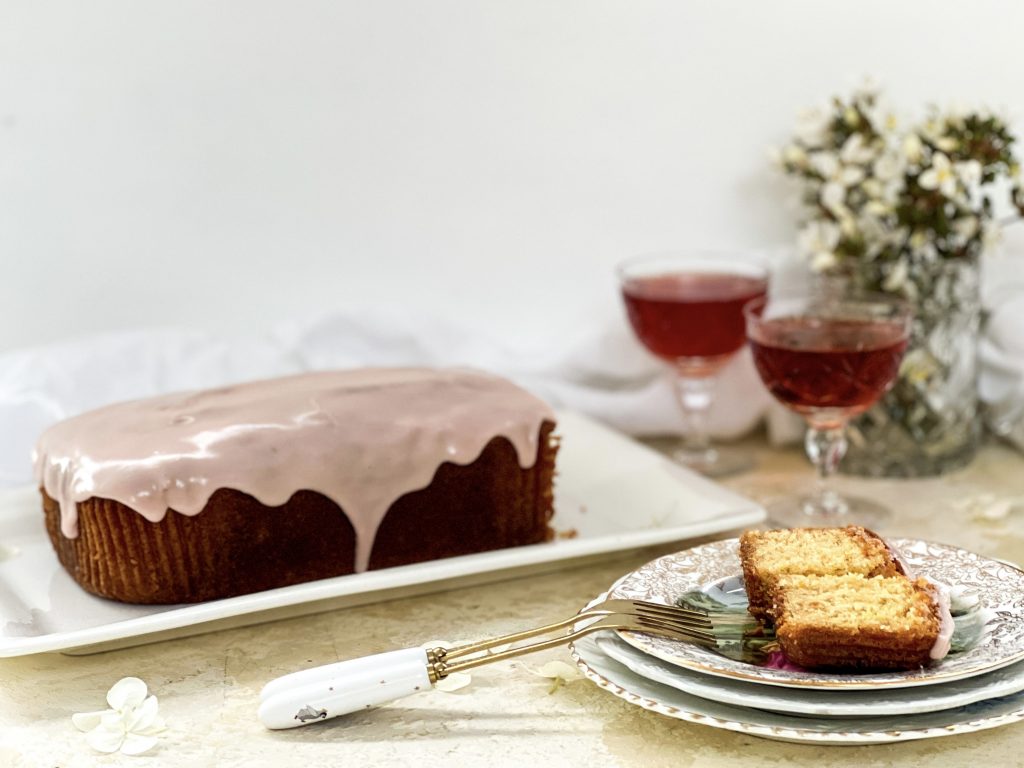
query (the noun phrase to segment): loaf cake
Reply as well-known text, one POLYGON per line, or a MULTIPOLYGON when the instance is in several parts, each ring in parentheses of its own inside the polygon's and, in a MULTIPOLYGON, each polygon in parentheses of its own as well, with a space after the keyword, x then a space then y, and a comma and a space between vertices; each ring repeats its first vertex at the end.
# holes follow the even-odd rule
POLYGON ((894 576, 902 573, 902 566, 884 541, 875 534, 859 526, 850 526, 843 528, 811 528, 745 532, 740 538, 740 557, 749 604, 748 611, 762 621, 771 622, 774 618, 773 608, 777 584, 782 577, 789 575, 836 575, 857 574, 865 576, 894 576))
POLYGON ((940 617, 932 586, 923 579, 912 580, 901 575, 893 577, 854 575, 833 576, 785 575, 776 584, 777 602, 775 608, 776 637, 782 652, 788 660, 805 668, 819 670, 876 671, 911 669, 928 664, 939 639, 940 617))
POLYGON ((545 541, 551 537, 552 486, 557 445, 554 414, 545 403, 509 382, 481 372, 419 369, 362 369, 308 374, 117 404, 86 413, 52 426, 39 439, 34 458, 48 532, 62 564, 80 585, 93 594, 131 603, 159 604, 204 601, 350 573, 545 541))

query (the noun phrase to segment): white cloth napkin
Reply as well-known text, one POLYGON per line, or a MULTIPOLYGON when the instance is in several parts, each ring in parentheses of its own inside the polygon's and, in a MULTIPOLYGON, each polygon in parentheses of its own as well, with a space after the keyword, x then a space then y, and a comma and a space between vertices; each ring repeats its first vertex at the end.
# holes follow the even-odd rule
MULTIPOLYGON (((516 381, 557 407, 580 411, 632 435, 673 434, 682 428, 668 372, 636 343, 623 315, 601 304, 579 319, 575 338, 496 338, 468 323, 459 326, 401 308, 358 308, 280 325, 262 333, 233 338, 179 329, 136 330, 0 353, 0 487, 31 483, 30 452, 40 432, 55 421, 104 404, 178 390, 195 389, 310 370, 364 366, 466 366, 489 370, 516 381)), ((981 397, 989 407, 995 429, 1024 449, 1024 285, 998 295, 981 348, 981 397)), ((714 437, 731 438, 745 434, 767 418, 770 438, 777 443, 798 440, 803 433, 800 420, 773 402, 758 379, 747 349, 730 363, 720 377, 710 420, 714 437)), ((793 289, 800 281, 791 273, 781 280, 777 271, 775 282, 793 289)))
MULTIPOLYGON (((263 334, 235 339, 180 329, 135 330, 13 351, 0 355, 0 485, 16 485, 31 482, 30 453, 39 433, 52 422, 108 403, 172 391, 201 388, 310 370, 364 366, 467 366, 488 370, 511 378, 557 407, 575 409, 633 435, 672 434, 682 427, 667 371, 638 346, 622 317, 605 309, 602 317, 577 327, 589 328, 563 349, 537 339, 496 339, 470 327, 460 327, 402 309, 359 309, 281 325, 263 334)), ((758 380, 746 350, 731 363, 721 377, 710 420, 716 437, 735 437, 750 431, 764 416, 771 400, 758 380)))

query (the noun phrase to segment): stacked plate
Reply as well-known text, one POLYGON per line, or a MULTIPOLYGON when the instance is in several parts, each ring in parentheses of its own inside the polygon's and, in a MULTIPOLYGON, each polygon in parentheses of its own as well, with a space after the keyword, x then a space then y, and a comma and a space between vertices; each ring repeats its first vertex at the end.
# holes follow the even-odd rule
MULTIPOLYGON (((1024 573, 1013 566, 953 547, 919 540, 893 540, 914 572, 954 586, 978 597, 977 619, 984 625, 979 637, 968 647, 927 668, 906 672, 870 674, 818 673, 771 668, 734 660, 695 645, 637 633, 596 633, 575 642, 572 654, 585 676, 603 688, 635 705, 683 720, 779 740, 820 743, 870 744, 936 737, 983 730, 1024 720, 1024 573)), ((662 557, 623 577, 605 594, 596 599, 628 598, 670 603, 685 593, 707 589, 735 577, 739 573, 738 542, 733 538, 662 557)))

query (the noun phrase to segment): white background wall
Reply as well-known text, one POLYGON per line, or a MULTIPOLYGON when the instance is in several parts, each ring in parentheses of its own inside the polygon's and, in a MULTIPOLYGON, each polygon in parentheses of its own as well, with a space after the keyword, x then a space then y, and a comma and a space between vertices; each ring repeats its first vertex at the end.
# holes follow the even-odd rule
POLYGON ((590 304, 619 308, 608 270, 622 256, 663 247, 757 245, 786 241, 793 231, 782 182, 766 164, 766 147, 784 140, 797 110, 873 74, 908 114, 934 99, 1004 107, 1024 132, 1023 3, 865 0, 857 3, 543 0, 376 0, 372 2, 256 0, 0 0, 0 350, 100 330, 140 325, 187 325, 238 334, 295 315, 369 303, 415 305, 512 333, 555 331, 590 304))

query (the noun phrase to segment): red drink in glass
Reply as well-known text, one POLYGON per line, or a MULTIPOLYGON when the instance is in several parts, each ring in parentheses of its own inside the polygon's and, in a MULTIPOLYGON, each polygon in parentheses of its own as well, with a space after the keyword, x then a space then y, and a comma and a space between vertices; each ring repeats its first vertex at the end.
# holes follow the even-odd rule
POLYGON ((909 338, 912 317, 906 304, 894 295, 864 295, 813 297, 776 297, 756 300, 744 307, 748 336, 756 369, 770 393, 784 405, 803 416, 809 426, 804 439, 806 452, 818 471, 819 483, 815 492, 800 499, 778 500, 768 506, 772 523, 791 526, 833 526, 854 522, 872 527, 887 520, 888 510, 873 501, 840 495, 825 482, 836 470, 848 445, 843 431, 848 420, 872 406, 895 381, 909 338))
POLYGON ((703 358, 705 363, 694 362, 712 372, 743 346, 746 336, 742 308, 748 301, 766 295, 766 279, 739 274, 693 272, 632 277, 623 282, 622 290, 630 322, 639 339, 653 354, 668 361, 686 363, 680 358, 703 358))
POLYGON ((844 419, 864 411, 880 398, 895 379, 907 344, 906 332, 904 323, 799 317, 788 317, 764 323, 758 336, 750 341, 756 367, 764 383, 775 398, 801 413, 817 413, 822 410, 843 412, 844 419))
POLYGON ((671 367, 673 387, 680 406, 683 442, 672 454, 679 463, 711 476, 720 476, 740 471, 752 465, 751 457, 740 450, 712 446, 708 436, 707 417, 712 401, 716 374, 743 347, 746 336, 743 309, 748 302, 766 295, 768 275, 763 259, 754 254, 668 252, 647 255, 626 261, 618 267, 619 284, 630 324, 644 347, 671 367))

